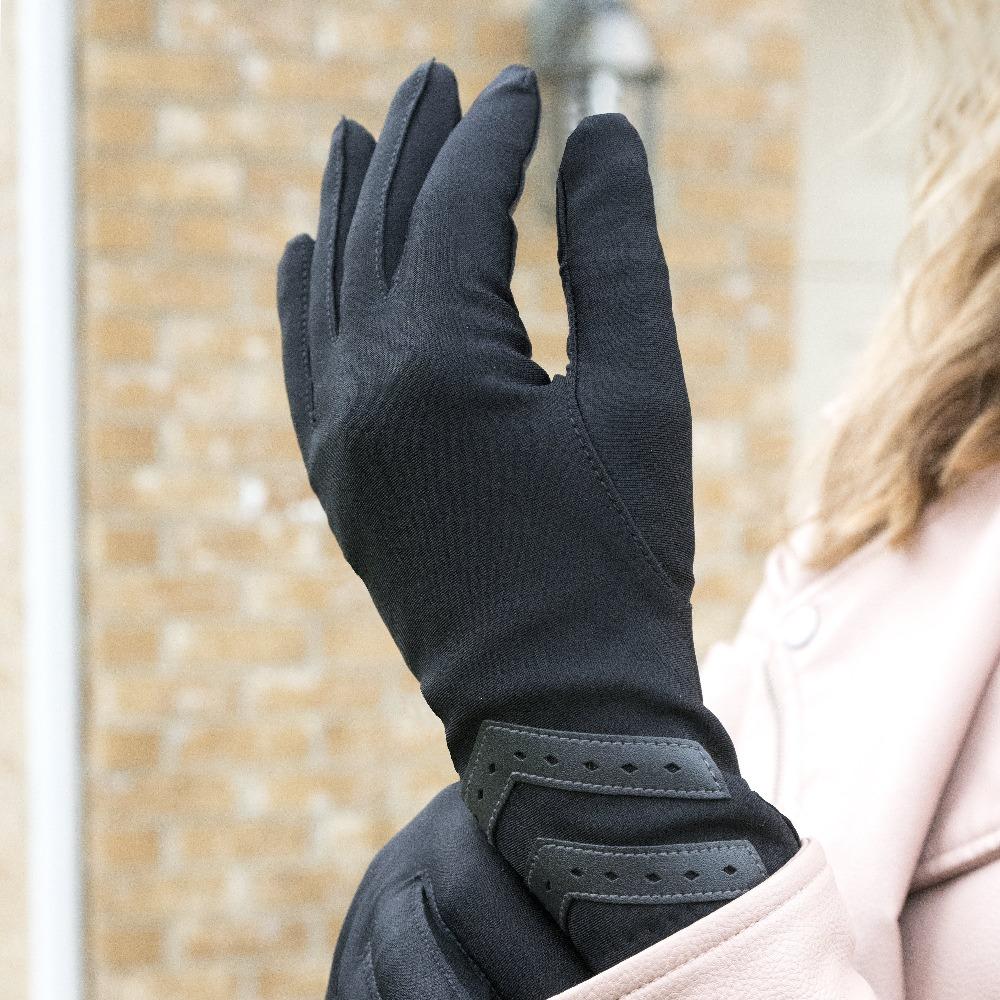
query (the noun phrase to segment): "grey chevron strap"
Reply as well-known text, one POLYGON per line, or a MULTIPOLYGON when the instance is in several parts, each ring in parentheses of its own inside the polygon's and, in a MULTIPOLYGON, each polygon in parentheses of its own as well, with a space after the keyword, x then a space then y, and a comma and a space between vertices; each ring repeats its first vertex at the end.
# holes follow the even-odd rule
POLYGON ((743 894, 766 878, 765 866, 749 841, 741 840, 647 847, 606 847, 540 839, 528 876, 530 889, 565 930, 568 907, 574 899, 631 904, 662 904, 729 900, 743 894))
POLYGON ((491 843, 498 816, 515 784, 519 782, 601 794, 677 798, 724 799, 729 797, 720 772, 708 753, 695 741, 667 737, 619 736, 558 731, 487 721, 480 728, 463 785, 463 798, 491 843))

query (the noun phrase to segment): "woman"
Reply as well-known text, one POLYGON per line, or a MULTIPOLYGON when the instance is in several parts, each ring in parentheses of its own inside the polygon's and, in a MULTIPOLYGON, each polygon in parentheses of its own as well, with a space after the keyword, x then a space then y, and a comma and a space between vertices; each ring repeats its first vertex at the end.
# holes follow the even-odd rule
POLYGON ((806 525, 771 556, 763 586, 734 642, 714 649, 704 672, 707 699, 734 737, 745 770, 760 792, 795 820, 800 833, 821 843, 834 872, 858 947, 854 961, 878 997, 1000 997, 1000 915, 1000 524, 1000 103, 995 6, 971 4, 948 12, 940 5, 914 5, 934 34, 951 41, 964 57, 948 63, 950 85, 931 108, 923 174, 917 186, 900 294, 837 415, 806 525))
POLYGON ((462 116, 451 72, 430 63, 402 84, 377 145, 359 125, 344 121, 333 137, 316 238, 293 239, 279 268, 279 305, 292 416, 311 480, 336 534, 443 723, 461 784, 444 791, 376 857, 353 903, 335 955, 329 996, 627 997, 928 997, 1000 995, 991 902, 1000 890, 996 666, 1000 650, 1000 560, 998 218, 989 169, 963 159, 963 184, 928 188, 927 206, 974 198, 917 269, 872 380, 840 421, 814 523, 772 558, 768 580, 735 643, 712 655, 708 701, 724 724, 703 705, 690 635, 691 558, 690 419, 643 151, 635 133, 618 115, 586 119, 568 142, 559 181, 560 261, 571 321, 568 377, 551 381, 534 362, 509 290, 515 236, 510 217, 537 128, 538 100, 532 73, 513 66, 462 116))

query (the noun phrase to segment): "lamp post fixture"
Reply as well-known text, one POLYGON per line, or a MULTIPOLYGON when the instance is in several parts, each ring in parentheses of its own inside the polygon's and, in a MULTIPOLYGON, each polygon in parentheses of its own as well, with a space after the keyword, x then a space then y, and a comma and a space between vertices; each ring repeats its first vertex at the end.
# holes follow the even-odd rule
POLYGON ((653 169, 660 131, 660 92, 667 74, 658 57, 648 28, 624 0, 539 0, 529 13, 529 34, 533 61, 545 92, 544 143, 554 173, 558 168, 566 138, 581 119, 594 113, 623 112, 641 133, 653 169))

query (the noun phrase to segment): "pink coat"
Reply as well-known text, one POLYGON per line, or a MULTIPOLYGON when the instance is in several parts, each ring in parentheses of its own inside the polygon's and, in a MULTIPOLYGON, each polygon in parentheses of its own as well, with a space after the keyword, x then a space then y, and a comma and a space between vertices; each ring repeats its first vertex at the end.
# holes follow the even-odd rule
POLYGON ((734 641, 714 648, 703 671, 705 698, 732 733, 747 780, 794 821, 805 843, 796 858, 768 880, 707 918, 567 992, 559 1000, 746 1000, 872 1000, 1000 1000, 1000 465, 981 475, 955 498, 930 510, 915 547, 903 554, 874 542, 826 575, 814 576, 802 568, 800 537, 771 555, 764 584, 734 641))

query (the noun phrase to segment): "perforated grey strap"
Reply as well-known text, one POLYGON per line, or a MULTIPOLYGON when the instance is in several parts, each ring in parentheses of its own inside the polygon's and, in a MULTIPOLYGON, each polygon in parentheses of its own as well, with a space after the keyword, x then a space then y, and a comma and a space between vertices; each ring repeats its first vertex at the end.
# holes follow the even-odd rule
POLYGON ((730 797, 712 757, 695 741, 665 737, 618 736, 556 731, 485 721, 480 728, 463 784, 463 798, 491 843, 497 819, 514 785, 519 782, 599 794, 678 798, 723 799, 730 797))
POLYGON ((647 847, 606 847, 540 839, 528 876, 528 886, 564 929, 570 903, 576 899, 618 903, 661 904, 692 902, 725 901, 739 896, 766 878, 764 866, 754 847, 747 841, 741 840, 647 847))

